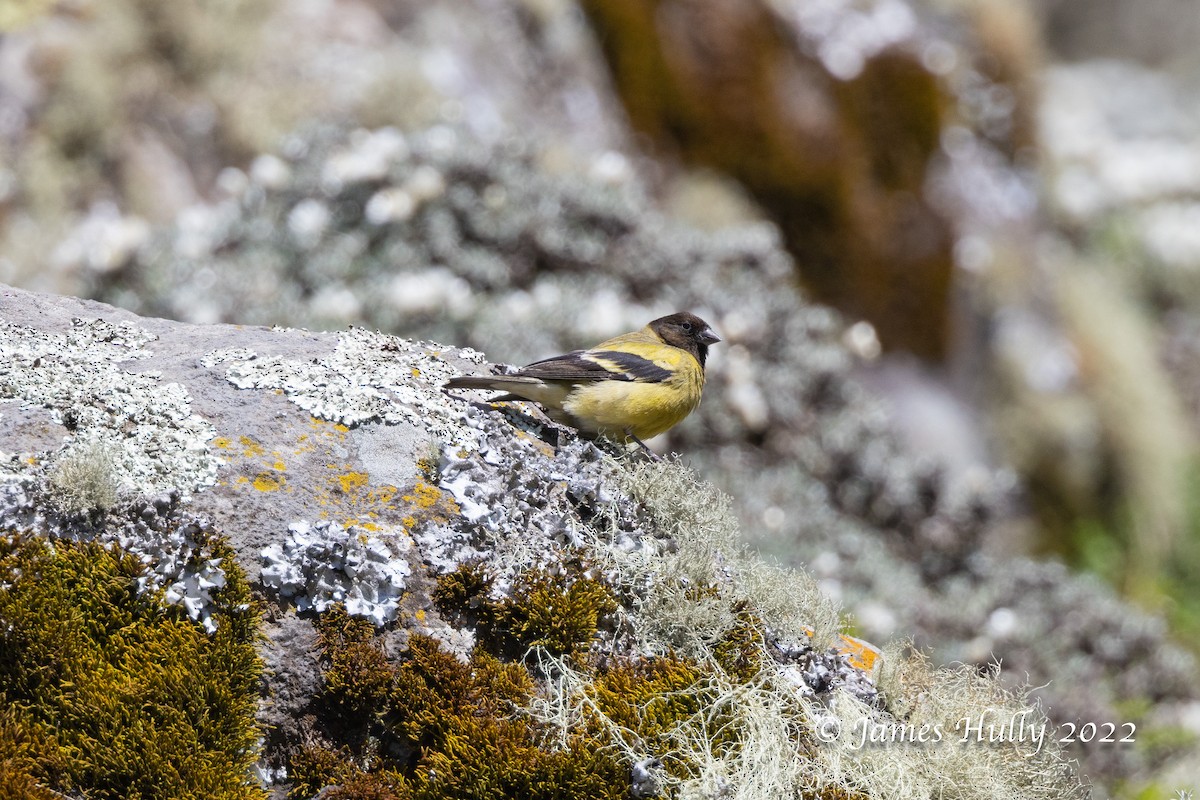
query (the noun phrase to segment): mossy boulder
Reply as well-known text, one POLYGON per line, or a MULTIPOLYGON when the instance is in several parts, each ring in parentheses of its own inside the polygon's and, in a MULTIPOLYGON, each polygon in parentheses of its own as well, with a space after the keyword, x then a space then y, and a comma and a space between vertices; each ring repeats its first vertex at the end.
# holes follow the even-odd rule
MULTIPOLYGON (((742 785, 752 798, 770 786, 809 796, 894 795, 903 785, 952 786, 978 774, 1028 796, 1069 797, 1080 789, 1056 747, 953 748, 934 760, 912 752, 866 753, 817 733, 865 720, 889 725, 923 707, 916 690, 939 700, 926 711, 942 722, 976 713, 1037 713, 990 677, 964 694, 954 673, 923 668, 897 650, 870 668, 842 637, 838 610, 805 573, 767 565, 742 544, 729 499, 676 461, 644 462, 618 447, 584 441, 528 408, 494 408, 444 394, 445 377, 479 367, 480 354, 358 330, 338 334, 183 324, 137 317, 96 304, 5 290, 0 344, 10 356, 1 375, 8 477, 0 497, 0 522, 25 536, 17 557, 85 568, 84 577, 28 582, 26 565, 2 589, 17 632, 73 621, 99 636, 95 646, 65 634, 33 640, 23 661, 61 669, 75 650, 88 667, 62 681, 13 679, 21 711, 7 723, 12 780, 47 786, 52 765, 111 735, 118 753, 145 713, 189 753, 232 745, 220 774, 238 776, 230 791, 352 797, 533 796, 716 795, 742 785), (119 682, 109 657, 145 679, 94 701, 123 720, 113 731, 81 711, 57 729, 61 747, 47 737, 61 691, 119 682), (108 493, 82 492, 65 504, 55 500, 72 473, 57 466, 86 441, 106 453, 108 493), (264 739, 259 784, 246 773, 258 736, 264 739), (248 586, 261 602, 263 644, 255 653, 255 607, 248 586), (172 662, 175 653, 205 674, 189 680, 172 662), (69 601, 91 585, 102 599, 69 601), (266 666, 259 713, 251 700, 266 666)), ((163 742, 147 762, 155 776, 176 773, 182 756, 163 742)), ((81 772, 71 787, 107 792, 99 773, 81 772)), ((203 774, 203 757, 186 763, 203 774)))

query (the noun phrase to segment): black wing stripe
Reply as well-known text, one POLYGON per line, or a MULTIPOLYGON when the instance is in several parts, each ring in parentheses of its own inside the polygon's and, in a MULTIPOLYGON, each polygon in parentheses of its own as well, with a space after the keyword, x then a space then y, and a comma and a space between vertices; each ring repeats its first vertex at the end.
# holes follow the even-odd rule
POLYGON ((593 357, 617 364, 625 375, 631 376, 633 380, 644 382, 663 382, 669 380, 673 373, 650 360, 631 353, 619 351, 593 351, 593 357))
POLYGON ((583 381, 616 380, 633 380, 632 377, 608 370, 602 365, 583 357, 584 351, 580 350, 532 363, 521 369, 517 374, 521 376, 533 377, 545 380, 583 381))

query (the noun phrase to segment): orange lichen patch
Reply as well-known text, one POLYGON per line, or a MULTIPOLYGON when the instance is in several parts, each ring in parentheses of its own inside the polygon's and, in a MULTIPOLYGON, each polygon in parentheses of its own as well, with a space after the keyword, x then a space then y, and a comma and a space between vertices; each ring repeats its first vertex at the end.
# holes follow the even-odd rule
POLYGON ((382 504, 390 504, 399 491, 398 487, 388 484, 369 489, 368 497, 372 502, 376 502, 382 504))
POLYGON ((844 646, 839 647, 839 652, 848 656, 850 665, 869 673, 881 657, 881 651, 870 643, 858 638, 843 634, 840 637, 844 646))
MULTIPOLYGON (((861 639, 844 634, 840 634, 841 646, 838 647, 838 652, 847 656, 849 665, 869 673, 882 656, 881 651, 874 645, 861 639)), ((805 633, 811 638, 814 634, 813 629, 805 628, 805 633)))
POLYGON ((394 517, 393 502, 400 489, 390 484, 371 486, 369 473, 354 470, 352 464, 326 463, 325 467, 331 473, 326 482, 315 490, 314 499, 323 509, 320 514, 322 519, 333 519, 347 525, 359 525, 373 530, 379 528, 379 519, 394 517))
POLYGON ((272 492, 281 490, 292 491, 288 486, 285 474, 287 465, 278 451, 267 452, 266 448, 262 442, 250 436, 242 435, 236 437, 222 436, 213 439, 213 446, 226 452, 228 460, 235 461, 239 458, 243 460, 239 470, 243 474, 235 476, 231 483, 236 486, 249 486, 260 492, 272 492))
POLYGON ((436 506, 442 497, 442 491, 436 487, 419 480, 412 490, 411 494, 407 494, 402 497, 403 501, 422 509, 427 509, 436 506))
POLYGON ((311 416, 308 421, 309 432, 301 434, 297 439, 297 447, 293 450, 293 454, 298 455, 315 451, 324 446, 331 444, 339 445, 343 443, 348 429, 343 425, 331 423, 311 416))

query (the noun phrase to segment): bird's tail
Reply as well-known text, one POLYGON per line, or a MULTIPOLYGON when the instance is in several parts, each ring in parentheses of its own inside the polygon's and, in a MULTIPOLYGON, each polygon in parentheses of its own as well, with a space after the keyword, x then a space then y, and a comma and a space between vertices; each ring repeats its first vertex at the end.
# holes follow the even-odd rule
POLYGON ((461 376, 450 379, 444 385, 444 389, 483 389, 504 392, 502 395, 490 398, 487 402, 531 401, 542 405, 547 414, 554 420, 573 427, 582 429, 586 427, 580 421, 562 409, 563 404, 573 387, 563 382, 547 382, 537 377, 517 375, 494 375, 492 376, 461 376))
POLYGON ((460 376, 450 379, 445 383, 443 388, 450 389, 480 389, 507 392, 505 396, 493 398, 493 401, 530 399, 540 401, 537 390, 545 387, 540 379, 524 376, 460 376))
POLYGON ((444 388, 457 389, 494 389, 495 376, 459 376, 449 380, 444 384, 444 388))

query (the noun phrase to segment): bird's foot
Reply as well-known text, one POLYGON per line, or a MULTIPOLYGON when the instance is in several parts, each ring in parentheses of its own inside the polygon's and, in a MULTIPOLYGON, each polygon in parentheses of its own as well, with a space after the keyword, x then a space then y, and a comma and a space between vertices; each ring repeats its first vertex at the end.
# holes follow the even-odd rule
POLYGON ((662 459, 659 455, 654 452, 641 440, 636 436, 631 433, 628 434, 629 438, 639 446, 641 450, 652 462, 661 463, 662 459))

